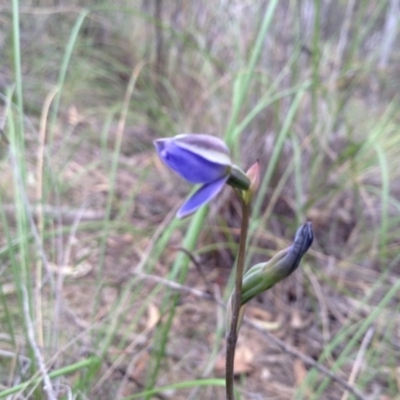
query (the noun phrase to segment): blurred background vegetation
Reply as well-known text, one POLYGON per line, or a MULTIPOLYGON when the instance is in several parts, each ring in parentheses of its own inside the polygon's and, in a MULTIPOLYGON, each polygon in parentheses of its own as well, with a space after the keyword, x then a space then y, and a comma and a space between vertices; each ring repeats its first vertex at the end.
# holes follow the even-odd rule
POLYGON ((400 57, 398 31, 399 0, 260 0, 222 1, 114 0, 10 0, 0 4, 0 127, 4 132, 0 144, 0 398, 131 399, 224 399, 224 312, 218 301, 228 295, 237 246, 240 208, 228 187, 211 206, 185 221, 176 221, 173 214, 191 188, 165 168, 154 154, 153 139, 189 131, 214 134, 227 140, 236 163, 246 169, 258 158, 263 169, 262 183, 253 210, 248 265, 265 260, 290 242, 298 224, 311 219, 316 239, 300 269, 290 278, 252 302, 248 311, 249 323, 242 328, 237 355, 238 388, 241 399, 351 399, 353 395, 312 366, 277 347, 264 333, 272 334, 313 359, 375 400, 400 399, 400 265, 400 144, 399 121, 400 57))

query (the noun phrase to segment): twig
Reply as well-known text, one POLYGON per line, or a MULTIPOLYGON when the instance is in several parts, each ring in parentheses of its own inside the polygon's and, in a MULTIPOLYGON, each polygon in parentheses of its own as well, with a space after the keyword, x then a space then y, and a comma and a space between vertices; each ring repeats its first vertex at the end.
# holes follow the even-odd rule
POLYGON ((22 378, 30 367, 33 361, 28 357, 17 352, 0 349, 0 357, 5 357, 13 359, 12 364, 12 368, 11 366, 10 371, 7 387, 10 387, 19 383, 22 379, 22 378), (17 363, 19 364, 19 372, 18 376, 14 376, 15 372, 15 368, 17 363))
MULTIPOLYGON (((348 384, 350 385, 354 385, 357 376, 361 368, 367 347, 369 346, 370 341, 371 341, 375 331, 374 327, 371 326, 366 333, 364 337, 359 350, 351 372, 348 380, 348 384)), ((341 400, 347 400, 347 399, 349 395, 349 391, 345 391, 343 395, 341 400)))
POLYGON ((199 257, 189 250, 179 246, 171 246, 172 249, 180 251, 187 255, 195 266, 198 272, 203 280, 205 284, 208 284, 207 278, 204 273, 200 262, 200 257, 199 257))
MULTIPOLYGON (((56 219, 59 215, 64 223, 73 223, 79 215, 80 221, 94 221, 103 220, 105 216, 104 210, 95 210, 87 209, 82 213, 82 209, 74 209, 67 207, 57 207, 52 205, 46 204, 41 206, 29 204, 29 210, 35 218, 38 218, 40 211, 47 217, 56 219)), ((14 214, 16 210, 16 206, 13 204, 4 204, 3 207, 5 213, 10 214, 14 214)))
POLYGON ((56 395, 52 386, 50 378, 48 374, 44 360, 37 344, 35 340, 35 336, 33 326, 30 315, 28 295, 27 291, 25 286, 22 286, 24 317, 26 325, 28 338, 31 348, 33 349, 37 365, 42 376, 44 383, 43 389, 47 394, 47 398, 50 400, 56 400, 56 395))
POLYGON ((186 292, 195 296, 201 298, 215 302, 220 306, 226 307, 222 301, 218 301, 213 295, 207 293, 175 282, 170 280, 153 275, 149 275, 144 273, 135 271, 133 274, 140 279, 144 280, 148 280, 157 283, 161 284, 175 290, 186 292))
POLYGON ((269 332, 259 327, 257 324, 246 318, 244 320, 246 324, 257 330, 265 336, 270 341, 274 343, 284 351, 289 354, 294 356, 302 360, 306 364, 315 368, 335 381, 344 387, 348 391, 352 393, 357 399, 362 400, 367 400, 367 396, 366 396, 358 389, 349 384, 346 380, 335 374, 324 366, 313 359, 285 343, 285 342, 279 339, 269 332))

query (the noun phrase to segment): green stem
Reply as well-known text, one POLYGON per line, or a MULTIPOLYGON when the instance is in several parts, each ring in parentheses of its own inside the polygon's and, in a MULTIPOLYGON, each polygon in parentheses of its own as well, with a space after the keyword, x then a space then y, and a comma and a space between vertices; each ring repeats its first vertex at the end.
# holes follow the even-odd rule
POLYGON ((243 278, 246 248, 247 237, 249 222, 251 207, 250 202, 242 201, 242 215, 241 230, 239 248, 236 271, 235 288, 235 292, 233 300, 233 307, 231 324, 229 333, 227 337, 226 366, 226 400, 234 400, 234 364, 235 352, 238 335, 238 329, 239 314, 241 306, 242 282, 243 278))

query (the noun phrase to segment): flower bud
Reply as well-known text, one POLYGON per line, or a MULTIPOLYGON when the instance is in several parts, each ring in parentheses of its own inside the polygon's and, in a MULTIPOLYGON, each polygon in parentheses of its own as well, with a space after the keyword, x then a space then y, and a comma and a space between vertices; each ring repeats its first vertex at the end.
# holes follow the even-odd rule
POLYGON ((244 200, 247 204, 251 203, 252 200, 259 186, 260 180, 260 171, 259 162, 257 159, 257 162, 252 165, 248 170, 246 174, 250 181, 250 185, 249 189, 245 192, 244 196, 244 200))
MULTIPOLYGON (((238 320, 237 331, 240 328, 244 315, 246 304, 255 296, 269 289, 290 275, 298 266, 302 257, 310 247, 313 241, 312 223, 308 222, 299 228, 296 233, 293 245, 277 253, 272 259, 267 262, 257 264, 250 268, 244 275, 242 284, 241 305, 238 320)), ((227 306, 226 323, 228 332, 232 321, 233 305, 235 297, 235 289, 229 298, 227 306)))
POLYGON ((307 252, 313 241, 313 237, 312 224, 309 222, 301 226, 297 231, 293 245, 277 253, 272 259, 267 262, 258 264, 249 269, 244 276, 243 280, 241 302, 242 306, 257 295, 269 289, 287 277, 295 271, 298 266, 303 255, 307 252))

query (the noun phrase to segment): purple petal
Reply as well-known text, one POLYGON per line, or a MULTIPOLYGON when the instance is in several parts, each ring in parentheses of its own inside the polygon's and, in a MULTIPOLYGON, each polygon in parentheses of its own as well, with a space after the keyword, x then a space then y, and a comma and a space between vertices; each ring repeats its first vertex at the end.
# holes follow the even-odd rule
POLYGON ((201 187, 190 197, 186 201, 178 211, 176 216, 179 218, 183 218, 195 212, 199 208, 210 201, 221 191, 229 177, 225 176, 224 177, 213 182, 206 184, 201 187))
POLYGON ((154 142, 159 156, 164 163, 187 181, 193 183, 207 183, 212 182, 222 177, 227 177, 229 170, 229 165, 213 162, 206 159, 191 151, 184 149, 176 144, 174 138, 170 138, 168 139, 159 139, 154 142))
POLYGON ((293 244, 286 249, 287 253, 283 259, 279 261, 280 266, 279 268, 284 277, 289 276, 299 265, 301 259, 310 247, 314 239, 314 236, 311 222, 307 222, 306 224, 300 226, 296 233, 293 244))
POLYGON ((286 257, 286 262, 288 266, 288 271, 290 275, 298 266, 302 257, 307 251, 311 245, 314 237, 311 222, 307 222, 298 228, 295 236, 294 243, 289 247, 289 251, 286 257))
POLYGON ((230 153, 228 147, 222 140, 217 137, 205 134, 180 134, 173 138, 174 142, 180 147, 186 150, 196 154, 206 159, 206 160, 220 164, 229 165, 231 164, 230 153))

